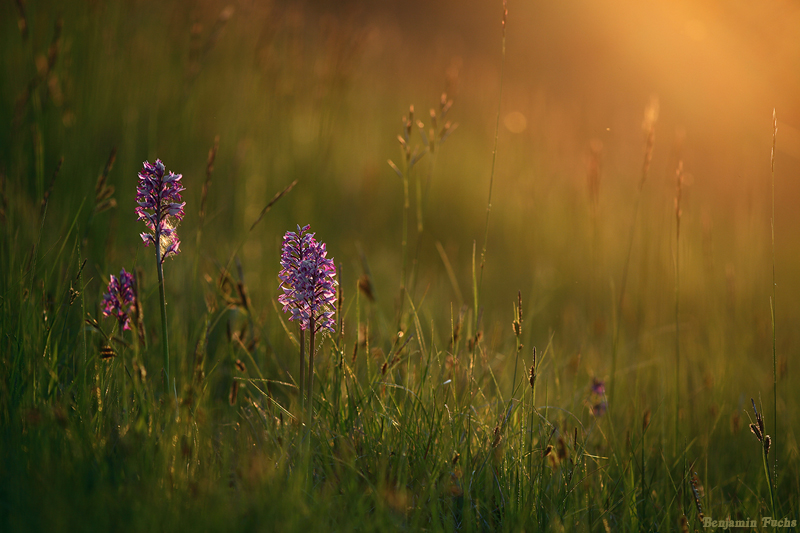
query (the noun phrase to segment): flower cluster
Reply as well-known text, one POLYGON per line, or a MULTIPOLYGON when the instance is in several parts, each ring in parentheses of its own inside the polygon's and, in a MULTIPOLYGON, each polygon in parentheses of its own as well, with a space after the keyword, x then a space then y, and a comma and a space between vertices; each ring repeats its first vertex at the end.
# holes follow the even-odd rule
POLYGON ((135 305, 134 279, 132 274, 127 272, 123 267, 118 278, 111 274, 107 290, 103 298, 103 314, 106 316, 112 316, 117 319, 123 330, 130 330, 130 315, 135 305))
POLYGON ((144 221, 151 233, 142 233, 141 236, 146 246, 158 244, 160 248, 161 262, 169 256, 178 254, 180 243, 175 229, 184 216, 184 210, 185 202, 181 202, 181 193, 184 189, 180 182, 182 175, 170 172, 165 176, 165 166, 159 158, 154 165, 145 160, 143 168, 138 174, 139 180, 136 199, 138 204, 136 211, 139 221, 144 221))
POLYGON ((309 225, 301 228, 298 224, 297 233, 289 231, 284 235, 279 278, 281 282, 280 287, 284 293, 277 298, 283 306, 283 311, 291 313, 290 320, 299 320, 301 329, 308 330, 313 326, 314 332, 325 330, 334 333, 335 289, 338 284, 335 279, 336 271, 333 260, 326 258, 326 245, 316 241, 309 225))

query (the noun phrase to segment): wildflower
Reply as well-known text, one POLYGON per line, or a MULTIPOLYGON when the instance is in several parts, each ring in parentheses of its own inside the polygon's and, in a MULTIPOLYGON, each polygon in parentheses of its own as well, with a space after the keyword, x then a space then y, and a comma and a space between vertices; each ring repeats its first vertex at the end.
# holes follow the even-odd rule
POLYGON ((606 412, 608 405, 605 395, 605 385, 604 381, 593 378, 592 381, 590 396, 590 406, 593 414, 598 417, 603 415, 606 412))
POLYGON ((283 306, 283 311, 291 313, 290 320, 298 320, 301 330, 313 329, 314 333, 324 330, 334 333, 335 289, 338 284, 335 279, 336 271, 333 260, 326 257, 326 245, 315 240, 314 233, 309 233, 310 225, 301 228, 299 224, 297 233, 289 231, 284 235, 281 262, 282 269, 279 274, 280 286, 284 293, 277 298, 283 306))
POLYGON ((127 273, 123 267, 118 278, 111 274, 107 290, 103 298, 103 314, 106 316, 114 316, 118 321, 123 330, 130 330, 130 314, 133 310, 135 305, 134 286, 133 274, 127 273))
POLYGON ((145 246, 158 243, 161 264, 169 256, 178 254, 180 243, 175 229, 184 216, 184 210, 185 202, 181 202, 181 193, 184 189, 180 182, 182 175, 169 172, 165 177, 165 166, 159 158, 154 165, 145 160, 142 171, 138 173, 139 181, 136 200, 139 206, 135 209, 140 221, 144 221, 150 232, 140 234, 145 246))
POLYGON ((153 244, 156 249, 156 258, 159 288, 162 331, 161 341, 164 363, 165 385, 169 391, 169 350, 165 292, 163 270, 163 262, 167 257, 178 254, 180 243, 175 229, 184 216, 185 202, 181 202, 181 193, 184 189, 180 182, 182 175, 169 172, 165 177, 165 166, 159 158, 154 165, 145 160, 143 168, 138 174, 137 199, 138 206, 136 210, 139 221, 144 221, 150 232, 140 234, 145 246, 153 244))
MULTIPOLYGON (((281 262, 282 269, 279 273, 280 287, 284 293, 277 298, 283 306, 283 312, 291 312, 290 321, 299 320, 300 334, 300 361, 299 386, 303 409, 307 396, 310 408, 313 392, 315 333, 325 330, 334 333, 335 288, 338 284, 335 278, 336 272, 333 260, 326 257, 327 253, 325 244, 316 242, 308 224, 301 228, 298 224, 296 233, 289 231, 284 235, 281 262), (310 333, 309 342, 308 379, 305 381, 305 341, 304 334, 307 329, 310 333)), ((314 409, 308 408, 308 424, 312 421, 314 409)))

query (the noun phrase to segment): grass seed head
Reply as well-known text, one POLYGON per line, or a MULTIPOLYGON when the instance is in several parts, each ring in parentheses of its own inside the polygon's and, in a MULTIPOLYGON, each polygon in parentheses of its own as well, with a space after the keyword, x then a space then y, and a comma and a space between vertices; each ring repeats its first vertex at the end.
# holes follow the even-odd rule
POLYGON ((360 276, 357 282, 357 287, 359 291, 367 297, 370 302, 374 302, 375 300, 373 288, 370 278, 367 274, 363 274, 365 275, 360 276))
POLYGON ((645 134, 645 149, 640 186, 641 187, 646 179, 652 159, 655 137, 655 126, 658 119, 659 109, 659 102, 657 96, 652 96, 650 102, 645 110, 642 128, 645 134))
POLYGON ((698 520, 702 522, 704 517, 702 506, 700 499, 703 497, 704 491, 703 487, 699 480, 696 472, 694 472, 690 480, 691 487, 695 504, 698 514, 698 520))
POLYGON ((229 403, 232 407, 236 404, 239 388, 239 380, 233 380, 232 383, 229 395, 229 403))
POLYGON ((45 191, 41 203, 41 215, 43 216, 48 202, 56 181, 57 177, 59 173, 64 160, 62 156, 58 162, 52 178, 48 187, 45 191))
POLYGON ((113 147, 102 173, 98 177, 95 190, 96 195, 94 213, 96 214, 112 208, 116 207, 117 203, 113 196, 116 188, 107 184, 107 179, 116 159, 117 149, 113 147))
POLYGON ((761 432, 759 428, 756 424, 751 423, 750 425, 750 429, 751 431, 756 437, 759 441, 759 442, 763 442, 763 437, 761 432))
POLYGON ((214 170, 214 165, 219 145, 219 136, 217 135, 214 140, 214 144, 209 150, 207 161, 206 177, 201 190, 201 196, 199 216, 201 225, 204 220, 206 211, 206 204, 208 191, 211 183, 211 176, 214 170))
POLYGON ((559 461, 562 461, 567 459, 569 455, 569 451, 568 446, 563 436, 559 436, 557 442, 556 450, 559 461))
POLYGON ((502 434, 501 427, 498 425, 494 427, 493 433, 492 446, 493 448, 497 448, 500 444, 502 440, 502 434))
POLYGON ((478 346, 480 343, 482 339, 483 335, 483 331, 478 331, 476 335, 472 338, 469 339, 468 343, 468 347, 470 351, 474 350, 476 346, 478 346))

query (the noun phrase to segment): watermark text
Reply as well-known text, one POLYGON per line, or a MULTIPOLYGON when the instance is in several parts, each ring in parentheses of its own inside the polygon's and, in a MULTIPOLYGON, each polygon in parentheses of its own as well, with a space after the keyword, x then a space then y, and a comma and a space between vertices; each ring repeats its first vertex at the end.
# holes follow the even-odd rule
MULTIPOLYGON (((721 520, 714 520, 707 516, 703 518, 703 528, 719 528, 724 529, 735 528, 755 528, 759 525, 757 520, 748 519, 744 520, 734 520, 729 518, 721 520)), ((775 519, 771 517, 762 517, 760 521, 762 527, 797 527, 797 520, 791 520, 787 518, 779 519, 775 519)))

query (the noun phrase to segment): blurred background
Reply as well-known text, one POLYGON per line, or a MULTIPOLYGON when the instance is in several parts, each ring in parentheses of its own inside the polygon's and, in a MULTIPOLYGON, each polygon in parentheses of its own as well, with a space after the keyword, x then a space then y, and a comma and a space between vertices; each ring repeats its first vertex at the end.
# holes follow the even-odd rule
MULTIPOLYGON (((444 343, 462 304, 472 305, 473 247, 482 250, 496 120, 500 128, 480 307, 490 363, 500 368, 513 343, 512 304, 521 290, 529 342, 543 348, 553 338, 553 364, 585 384, 590 377, 609 378, 615 319, 619 315, 619 378, 643 374, 659 387, 670 373, 675 341, 675 251, 680 246, 680 324, 688 397, 732 410, 771 387, 771 151, 776 108, 775 201, 778 355, 783 391, 800 347, 796 296, 800 290, 800 68, 800 5, 792 1, 509 2, 502 92, 502 2, 361 2, 205 1, 57 2, 30 0, 0 4, 0 171, 5 177, 7 238, 24 251, 39 235, 40 204, 62 156, 43 227, 41 250, 54 250, 75 220, 87 258, 88 300, 97 310, 107 274, 141 265, 155 318, 155 273, 134 215, 136 176, 143 160, 163 159, 168 169, 183 174, 187 215, 179 229, 183 253, 165 266, 171 317, 185 332, 173 337, 180 350, 192 351, 205 309, 204 298, 235 251, 254 307, 272 344, 261 352, 263 362, 292 349, 274 318, 282 234, 308 222, 340 266, 347 307, 346 331, 354 339, 356 280, 369 273, 376 303, 369 309, 380 342, 390 346, 400 282, 403 186, 386 161, 402 162, 398 139, 411 104, 426 130, 444 92, 453 102, 446 119, 459 124, 444 144, 418 161, 411 176, 410 255, 418 254, 412 293, 426 331, 430 323, 444 343), (107 182, 115 187, 116 208, 92 216, 96 182, 113 148, 118 152, 107 182), (200 237, 199 215, 208 151, 220 137, 200 237), (655 133, 651 162, 634 219, 646 146, 646 108, 655 133), (415 182, 430 183, 421 235, 416 231, 415 182), (676 245, 676 169, 681 160, 684 170, 680 243, 676 245), (249 232, 269 199, 296 179, 298 184, 249 232), (622 276, 631 241, 630 270, 620 304, 622 276)), ((785 414, 797 423, 796 402, 790 401, 785 414)), ((424 146, 415 126, 409 144, 424 146)))

